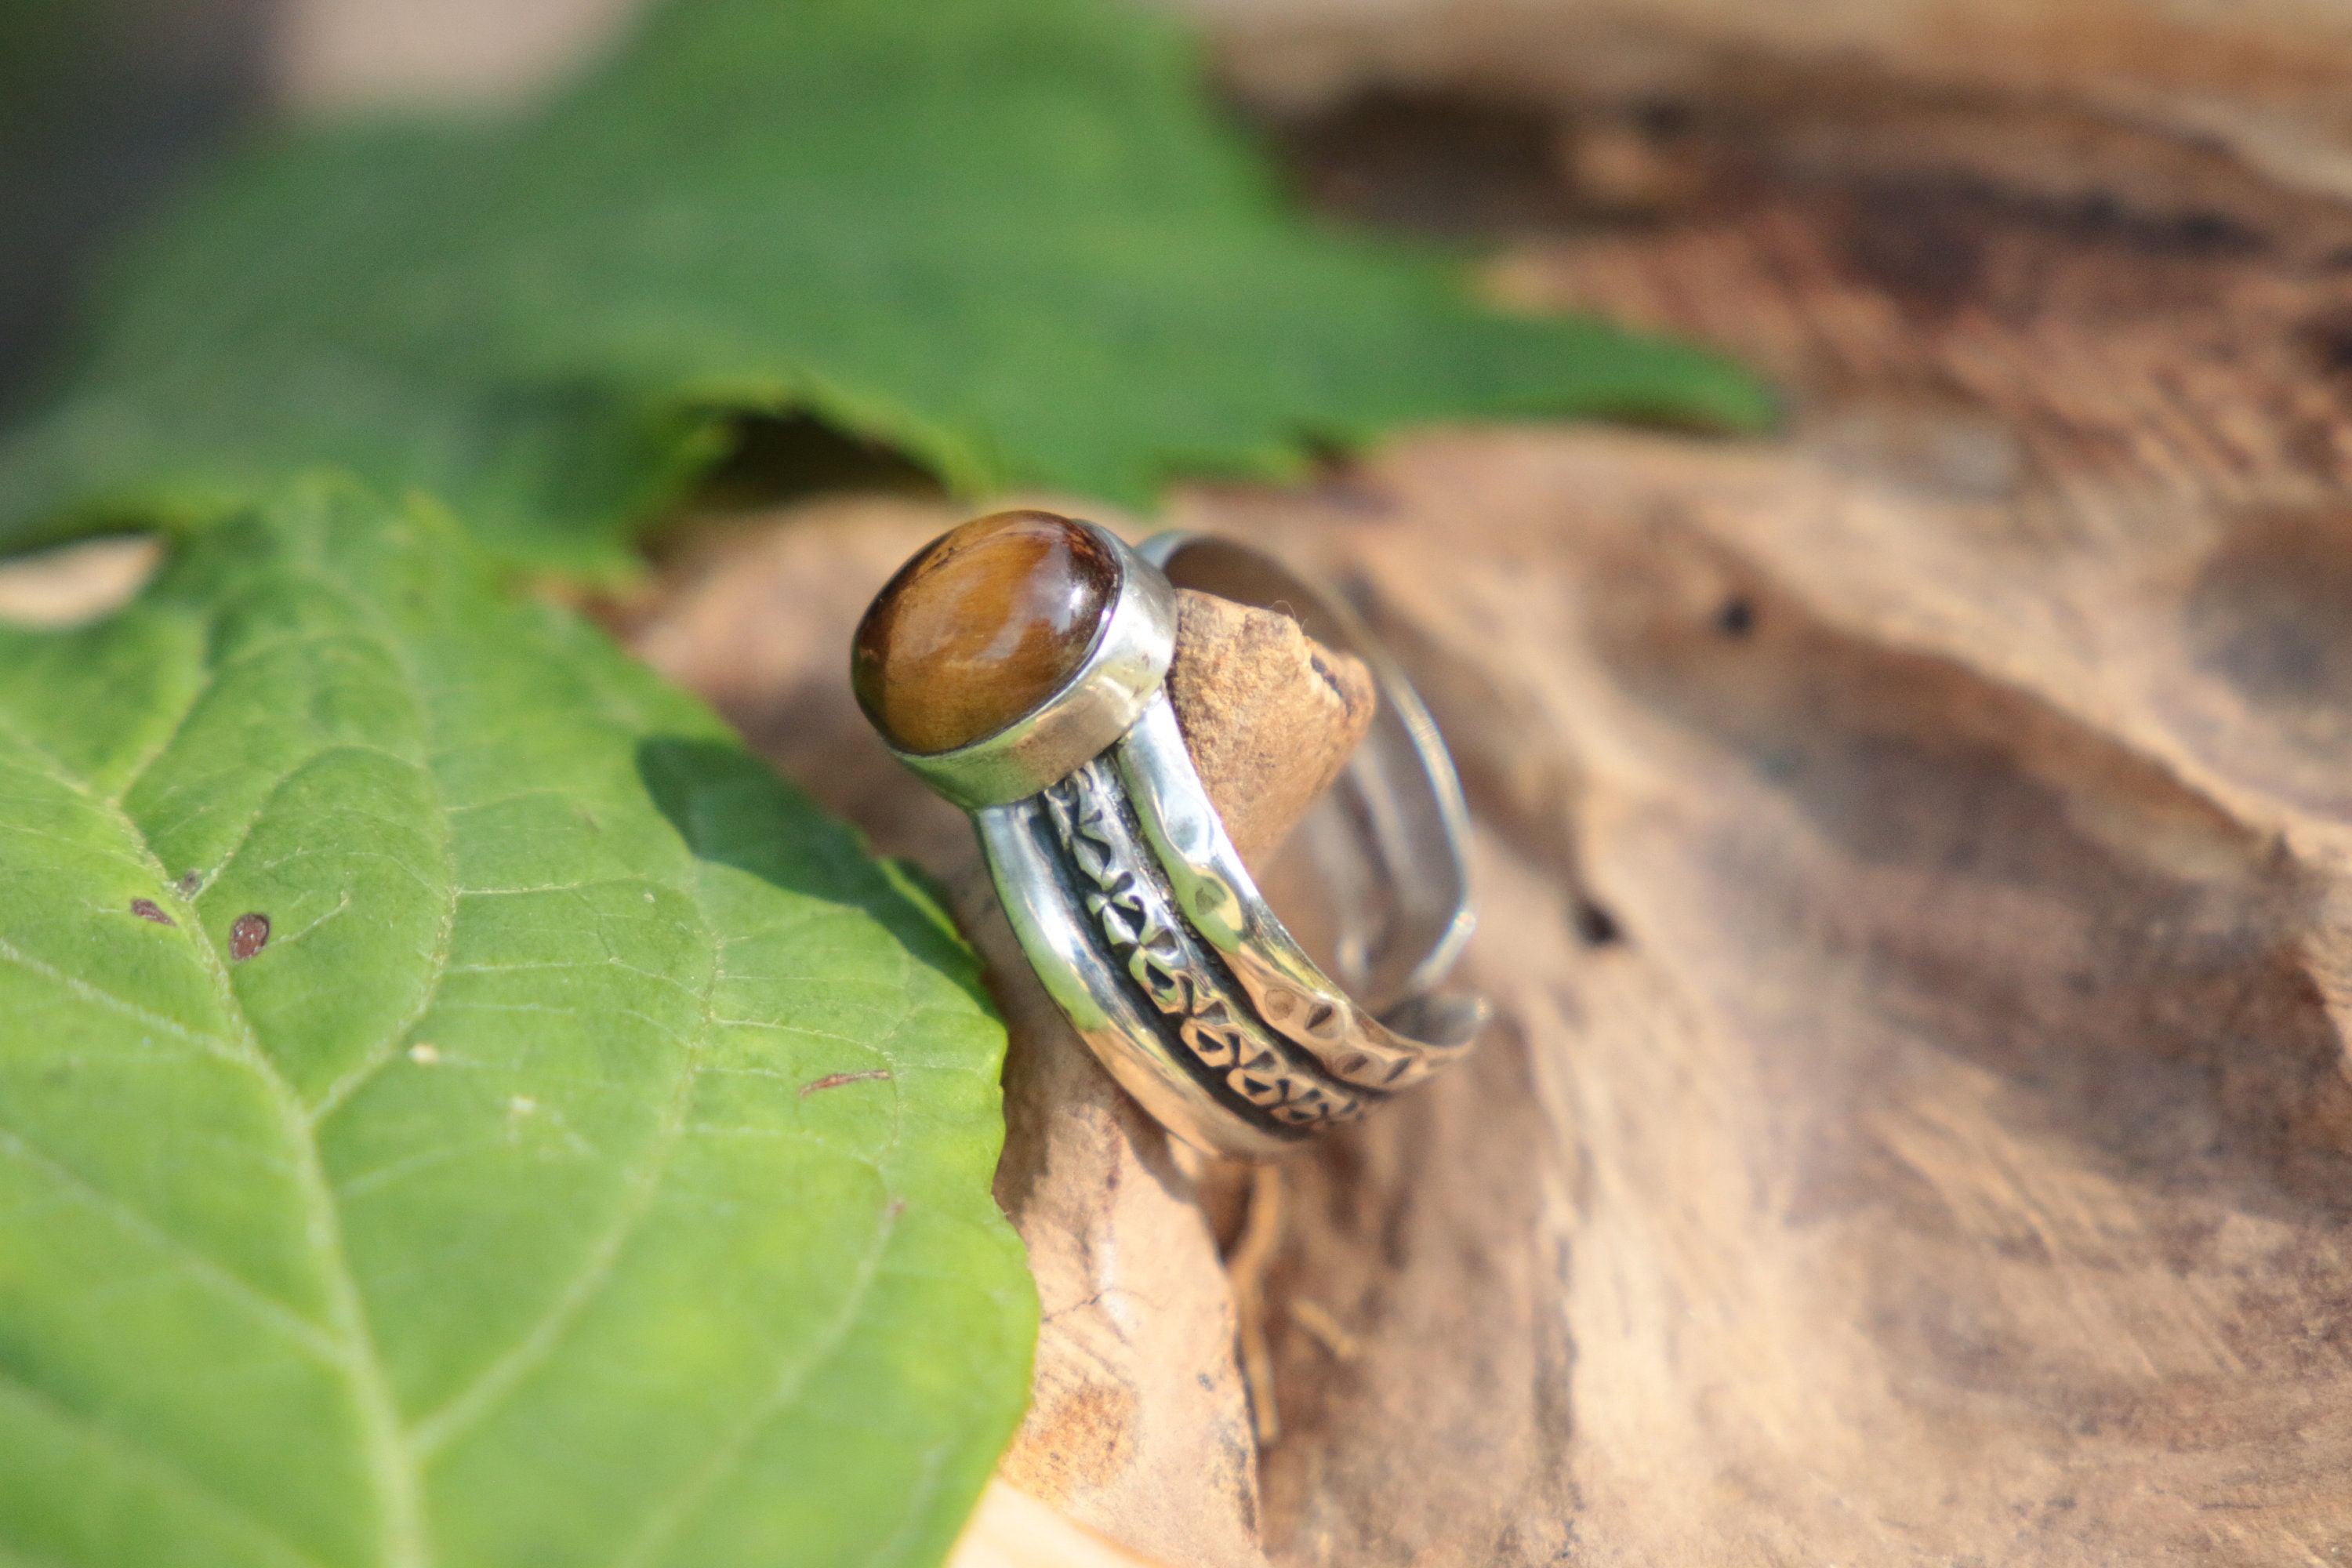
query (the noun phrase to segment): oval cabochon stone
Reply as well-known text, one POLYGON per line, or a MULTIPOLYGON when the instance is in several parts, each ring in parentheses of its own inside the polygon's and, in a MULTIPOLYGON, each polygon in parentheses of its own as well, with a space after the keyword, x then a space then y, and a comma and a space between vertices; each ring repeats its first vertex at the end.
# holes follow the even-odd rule
POLYGON ((969 521, 932 542, 903 566, 867 609, 853 641, 853 685, 861 708, 890 743, 902 752, 926 755, 950 751, 992 735, 1034 710, 1083 665, 1118 590, 1120 566, 1109 551, 1076 521, 1043 510, 1011 510, 969 521))

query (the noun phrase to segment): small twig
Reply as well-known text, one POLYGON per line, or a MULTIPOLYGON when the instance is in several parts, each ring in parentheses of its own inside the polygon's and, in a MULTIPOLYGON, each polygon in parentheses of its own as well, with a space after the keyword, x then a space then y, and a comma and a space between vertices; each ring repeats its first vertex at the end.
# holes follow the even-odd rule
POLYGON ((1323 1345, 1335 1360, 1343 1363, 1354 1362, 1361 1352, 1360 1343, 1323 1304, 1307 1298, 1294 1298, 1286 1303, 1286 1311, 1291 1320, 1323 1345))
POLYGON ((1264 1292, 1265 1276, 1280 1244, 1283 1220, 1281 1167, 1268 1163, 1254 1167, 1246 1221, 1227 1264, 1234 1296, 1242 1373, 1250 1399, 1256 1438, 1262 1448, 1273 1446, 1279 1439, 1280 1426, 1275 1392, 1272 1359, 1266 1331, 1266 1308, 1264 1292))

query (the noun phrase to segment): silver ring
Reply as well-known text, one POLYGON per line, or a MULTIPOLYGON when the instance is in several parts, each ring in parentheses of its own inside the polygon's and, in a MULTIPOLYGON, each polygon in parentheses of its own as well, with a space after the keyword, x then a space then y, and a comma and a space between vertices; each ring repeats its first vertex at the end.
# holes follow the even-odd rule
MULTIPOLYGON (((895 744, 878 699, 866 707, 896 756, 972 815, 1002 903, 1036 975, 1104 1066, 1164 1127, 1211 1153, 1265 1158, 1365 1113, 1469 1049, 1487 1014, 1479 997, 1439 990, 1474 925, 1466 864, 1466 815, 1451 760, 1410 683, 1343 601, 1253 548, 1213 536, 1167 532, 1133 550, 1095 525, 1057 520, 1078 552, 1107 552, 1117 575, 1081 659, 1052 692, 993 732, 940 752, 917 752, 895 744), (1380 688, 1380 713, 1338 783, 1298 829, 1299 846, 1332 895, 1334 981, 1263 899, 1202 784, 1163 686, 1173 651, 1176 586, 1290 613, 1316 640, 1364 660, 1380 688)), ((869 626, 901 583, 961 535, 1001 521, 984 518, 925 548, 868 611, 869 626)), ((983 627, 993 647, 1013 634, 983 627)))

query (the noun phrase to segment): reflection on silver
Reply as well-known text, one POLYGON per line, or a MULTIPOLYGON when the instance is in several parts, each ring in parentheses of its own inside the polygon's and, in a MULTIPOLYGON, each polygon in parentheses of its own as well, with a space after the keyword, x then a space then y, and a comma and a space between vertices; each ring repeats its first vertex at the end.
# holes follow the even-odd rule
POLYGON ((1466 816, 1451 763, 1426 712, 1393 662, 1343 603, 1247 546, 1205 536, 1166 534, 1133 551, 1113 540, 1123 585, 1085 668, 1040 710, 1005 731, 953 753, 900 759, 971 812, 1010 924, 1045 987, 1114 1077, 1173 1133, 1211 1152, 1259 1159, 1362 1113, 1466 1051, 1486 1017, 1479 997, 1437 992, 1473 927, 1465 860, 1466 816), (1172 651, 1177 584, 1293 614, 1316 639, 1364 659, 1379 683, 1381 710, 1367 740, 1300 833, 1349 920, 1337 942, 1346 989, 1320 969, 1270 908, 1234 847, 1200 780, 1161 686, 1172 651))
POLYGON ((1452 761, 1432 718, 1395 660, 1342 596, 1250 546, 1215 536, 1171 531, 1143 542, 1137 553, 1162 569, 1174 586, 1209 593, 1240 604, 1281 610, 1322 645, 1354 656, 1368 667, 1379 688, 1380 706, 1370 729, 1334 789, 1300 828, 1301 837, 1316 847, 1327 879, 1343 880, 1367 896, 1346 903, 1357 915, 1356 928, 1341 937, 1343 980, 1377 1011, 1433 991, 1449 974, 1475 926, 1467 868, 1468 816, 1452 761))
POLYGON ((1132 806, 1188 921, 1216 950, 1267 1024, 1314 1056, 1328 1074, 1350 1085, 1389 1092, 1412 1085, 1469 1047, 1471 1035, 1434 1041, 1403 1037, 1365 1010, 1315 964, 1265 901, 1210 803, 1181 736, 1171 706, 1162 694, 1113 751, 1132 806))

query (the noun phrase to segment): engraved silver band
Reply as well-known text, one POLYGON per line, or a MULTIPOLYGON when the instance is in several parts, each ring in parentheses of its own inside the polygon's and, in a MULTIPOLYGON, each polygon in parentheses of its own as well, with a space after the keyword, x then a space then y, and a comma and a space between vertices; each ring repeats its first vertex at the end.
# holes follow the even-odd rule
MULTIPOLYGON (((974 816, 1004 907, 1032 965, 1090 1048, 1135 1099, 1174 1132, 1209 1152, 1255 1157, 1276 1153, 1323 1126, 1360 1117, 1379 1098, 1329 1079, 1315 1068, 1313 1058, 1266 1027, 1236 984, 1178 914, 1172 894, 1132 819, 1114 767, 1099 758, 1029 800, 983 809, 974 816)), ((1169 712, 1164 695, 1151 711, 1169 712)))
POLYGON ((1264 1158, 1365 1113, 1465 1051, 1486 1016, 1479 998, 1436 991, 1471 931, 1465 813, 1450 759, 1402 672, 1342 602, 1248 546, 1203 535, 1163 534, 1133 550, 1097 530, 1122 563, 1123 584, 1097 644, 1147 648, 1165 630, 1156 658, 1092 659, 1030 719, 961 752, 902 759, 971 813, 1012 929, 1045 988, 1113 1076, 1173 1133, 1213 1153, 1264 1158), (1345 988, 1317 963, 1269 906, 1234 848, 1197 773, 1161 684, 1172 651, 1175 585, 1286 611, 1319 641, 1365 660, 1380 687, 1381 714, 1339 782, 1297 832, 1316 876, 1339 892, 1334 964, 1351 983, 1345 988), (1132 706, 1118 731, 1081 756, 1072 742, 1132 706), (1075 712, 1088 722, 1041 728, 1045 715, 1075 712))

